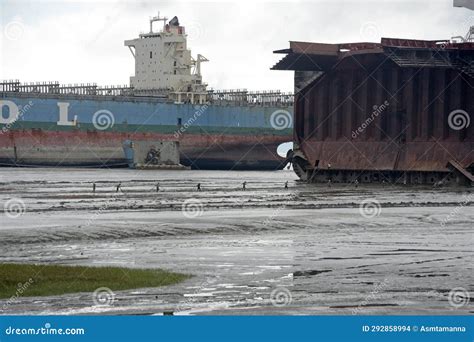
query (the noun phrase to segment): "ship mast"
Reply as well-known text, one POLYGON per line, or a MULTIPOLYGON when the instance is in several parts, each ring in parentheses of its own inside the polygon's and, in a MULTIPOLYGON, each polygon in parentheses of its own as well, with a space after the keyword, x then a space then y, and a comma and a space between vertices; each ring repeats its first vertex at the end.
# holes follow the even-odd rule
POLYGON ((160 17, 160 12, 158 12, 158 15, 154 17, 150 17, 149 21, 150 23, 150 32, 148 33, 152 34, 153 32, 153 23, 159 21, 163 21, 163 30, 164 28, 168 19, 167 17, 160 17))

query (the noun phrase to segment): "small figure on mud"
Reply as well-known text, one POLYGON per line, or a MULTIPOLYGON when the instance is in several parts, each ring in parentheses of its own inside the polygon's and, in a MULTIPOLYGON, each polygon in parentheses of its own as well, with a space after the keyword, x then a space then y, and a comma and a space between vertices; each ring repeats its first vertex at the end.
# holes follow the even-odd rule
POLYGON ((288 181, 286 181, 285 184, 284 188, 287 189, 288 189, 288 181))
POLYGON ((121 183, 119 183, 116 187, 116 192, 122 191, 121 190, 121 183))
POLYGON ((359 183, 357 179, 354 181, 355 188, 356 187, 357 188, 359 183))
POLYGON ((201 191, 201 183, 198 183, 197 186, 197 191, 201 191))
POLYGON ((92 186, 92 192, 95 193, 96 191, 96 183, 94 182, 92 186))
POLYGON ((327 185, 328 183, 328 187, 331 187, 331 179, 329 179, 327 185))
POLYGON ((246 185, 247 183, 245 180, 242 184, 242 188, 245 192, 246 189, 246 185))
POLYGON ((160 184, 159 181, 156 185, 156 192, 159 192, 160 188, 160 184))

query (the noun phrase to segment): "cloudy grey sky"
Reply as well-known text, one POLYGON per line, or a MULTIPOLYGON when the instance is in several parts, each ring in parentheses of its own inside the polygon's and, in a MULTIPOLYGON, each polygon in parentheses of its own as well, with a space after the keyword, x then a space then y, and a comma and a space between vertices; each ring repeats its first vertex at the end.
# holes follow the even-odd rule
POLYGON ((203 77, 210 87, 221 89, 247 88, 252 90, 271 89, 292 90, 292 72, 268 70, 282 55, 273 55, 272 50, 286 48, 290 40, 334 43, 365 41, 379 41, 381 37, 394 37, 420 39, 446 39, 456 35, 465 35, 470 25, 474 25, 474 12, 463 8, 453 8, 452 0, 340 1, 336 0, 324 1, 222 1, 214 2, 192 1, 119 1, 13 0, 1 0, 0 5, 0 79, 19 79, 23 81, 59 81, 63 83, 93 82, 104 85, 128 83, 134 67, 132 55, 122 42, 126 39, 131 39, 148 30, 148 19, 159 11, 170 18, 177 15, 189 34, 188 45, 194 56, 199 52, 211 61, 203 65, 203 77))

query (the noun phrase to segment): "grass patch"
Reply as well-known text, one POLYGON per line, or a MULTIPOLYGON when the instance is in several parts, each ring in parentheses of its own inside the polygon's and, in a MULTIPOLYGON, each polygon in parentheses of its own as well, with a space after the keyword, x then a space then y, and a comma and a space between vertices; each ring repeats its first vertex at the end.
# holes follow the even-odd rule
POLYGON ((135 269, 115 267, 96 267, 28 264, 0 264, 0 298, 20 297, 58 295, 81 292, 92 292, 101 287, 106 287, 112 290, 121 290, 150 287, 157 287, 175 284, 189 278, 191 276, 158 269, 135 269))

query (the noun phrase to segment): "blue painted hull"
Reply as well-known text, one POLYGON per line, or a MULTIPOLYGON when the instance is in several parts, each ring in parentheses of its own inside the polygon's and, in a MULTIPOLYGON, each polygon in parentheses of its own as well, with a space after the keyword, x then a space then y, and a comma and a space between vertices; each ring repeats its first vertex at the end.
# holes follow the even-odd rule
POLYGON ((291 116, 289 123, 282 127, 275 123, 275 115, 292 116, 292 107, 200 105, 165 103, 153 98, 129 97, 90 97, 20 94, 0 93, 3 124, 0 124, 0 163, 6 165, 51 166, 86 166, 105 167, 126 165, 126 159, 123 153, 122 144, 124 140, 171 140, 180 142, 181 161, 184 165, 202 169, 276 169, 284 167, 284 160, 276 152, 278 145, 292 140, 291 116))

